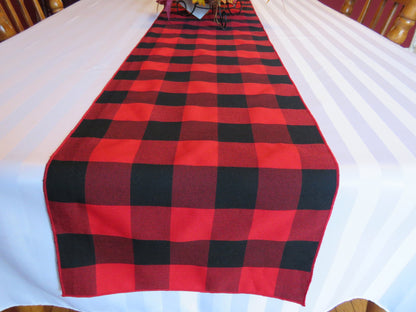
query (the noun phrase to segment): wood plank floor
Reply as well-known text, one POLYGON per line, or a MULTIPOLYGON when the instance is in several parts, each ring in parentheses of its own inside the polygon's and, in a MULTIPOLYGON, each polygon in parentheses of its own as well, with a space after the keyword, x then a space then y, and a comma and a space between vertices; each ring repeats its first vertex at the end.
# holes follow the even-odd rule
MULTIPOLYGON (((356 299, 349 301, 345 302, 339 305, 330 311, 328 312, 387 312, 382 309, 372 302, 362 299, 356 299)), ((11 308, 1 312, 75 312, 75 311, 68 309, 49 306, 22 306, 18 307, 11 308)))
POLYGON ((378 306, 374 303, 373 302, 362 299, 357 299, 349 301, 348 301, 341 304, 336 307, 329 312, 386 312, 386 311, 378 306))

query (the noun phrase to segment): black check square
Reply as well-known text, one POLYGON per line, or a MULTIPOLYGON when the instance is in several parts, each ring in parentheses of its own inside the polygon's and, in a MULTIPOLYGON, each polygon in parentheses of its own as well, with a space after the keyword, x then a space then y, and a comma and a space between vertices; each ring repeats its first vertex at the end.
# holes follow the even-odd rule
POLYGON ((279 106, 279 108, 286 109, 306 109, 304 104, 302 100, 299 96, 283 96, 275 95, 276 99, 279 106))
POLYGON ((258 183, 258 168, 220 167, 219 167, 217 170, 217 181, 215 207, 218 208, 231 208, 254 209, 256 206, 258 183))
POLYGON ((48 169, 46 181, 46 185, 48 200, 60 202, 68 202, 85 203, 85 179, 88 163, 79 161, 65 161, 53 160, 50 164, 48 169), (63 179, 60 177, 66 177, 63 179))
POLYGON ((119 104, 123 102, 126 97, 128 93, 128 91, 103 91, 103 92, 100 96, 96 101, 96 103, 115 103, 119 104))
POLYGON ((227 107, 242 108, 246 108, 247 106, 247 101, 245 95, 235 95, 219 94, 218 93, 217 98, 218 107, 227 107))
POLYGON ((60 256, 60 263, 62 268, 73 268, 87 266, 96 264, 94 242, 92 235, 82 234, 57 234, 57 242, 59 250, 60 256))
POLYGON ((298 209, 325 210, 331 209, 332 205, 332 201, 334 197, 336 191, 337 181, 337 174, 336 170, 322 170, 304 169, 302 172, 302 185, 300 197, 298 205, 298 209))
POLYGON ((287 127, 293 143, 296 144, 322 144, 323 140, 321 135, 317 127, 315 126, 298 126, 288 125, 287 127))
POLYGON ((76 129, 71 136, 74 137, 90 137, 103 138, 111 124, 112 121, 107 119, 94 119, 90 120, 88 119, 84 119, 79 125, 76 129))
POLYGON ((181 64, 192 64, 193 62, 193 56, 174 56, 170 58, 170 63, 181 64))
POLYGON ((134 260, 133 259, 133 249, 132 242, 130 238, 123 237, 110 235, 94 235, 94 243, 96 263, 117 263, 132 264, 134 260), (108 252, 109 249, 112 252, 108 252))
POLYGON ((237 49, 235 45, 217 45, 216 48, 217 51, 236 51, 237 49))
POLYGON ((145 61, 150 57, 147 55, 130 55, 126 60, 126 62, 140 62, 145 61))
POLYGON ((182 82, 186 82, 190 80, 190 72, 166 72, 164 79, 164 80, 169 81, 182 82))
POLYGON ((272 46, 264 45, 256 45, 256 50, 259 52, 274 52, 274 48, 272 46))
POLYGON ((131 173, 130 198, 131 205, 154 206, 170 206, 172 202, 172 190, 173 170, 173 166, 165 165, 135 164, 132 164, 131 173))
POLYGON ((196 30, 200 29, 200 26, 195 25, 191 24, 183 24, 182 29, 187 30, 185 29, 192 30, 196 30))
POLYGON ((251 125, 249 124, 230 124, 218 123, 218 140, 221 142, 232 142, 249 143, 253 143, 254 141, 251 125))
POLYGON ((208 260, 208 267, 242 267, 244 263, 244 259, 247 242, 245 241, 211 241, 210 244, 208 260))
POLYGON ((198 34, 192 34, 180 33, 179 36, 181 38, 190 39, 194 39, 198 38, 198 34))
POLYGON ((140 72, 141 71, 120 71, 122 70, 118 71, 114 78, 114 80, 136 80, 140 72))
POLYGON ((137 240, 133 240, 133 244, 134 264, 139 265, 165 265, 170 264, 170 241, 159 241, 137 240))
POLYGON ((217 34, 216 36, 216 40, 227 40, 227 41, 235 39, 234 38, 234 36, 232 35, 217 34))
POLYGON ((206 240, 195 240, 197 241, 173 242, 171 241, 170 245, 171 255, 171 264, 184 265, 194 265, 203 267, 207 265, 208 257, 210 242, 206 240))
POLYGON ((220 83, 243 83, 242 75, 239 73, 217 73, 217 82, 220 83))
POLYGON ((253 35, 252 38, 254 41, 263 41, 268 40, 267 36, 259 36, 253 35))
POLYGON ((254 20, 253 25, 259 25, 258 27, 254 26, 249 26, 248 28, 250 31, 257 32, 263 31, 263 29, 260 23, 260 22, 255 21, 254 20))
POLYGON ((266 66, 269 66, 278 67, 282 66, 282 64, 280 60, 278 59, 261 59, 261 63, 266 66))
POLYGON ((269 78, 270 83, 275 84, 293 84, 289 76, 285 75, 268 75, 268 80, 269 78))
POLYGON ((159 93, 156 100, 156 105, 175 106, 184 106, 186 103, 187 95, 183 93, 175 93, 159 92, 159 93))
POLYGON ((216 64, 219 65, 239 65, 239 61, 237 57, 231 57, 221 56, 217 56, 216 59, 216 64))
POLYGON ((178 141, 180 136, 181 128, 181 122, 167 122, 149 121, 147 127, 143 136, 143 140, 159 140, 174 141, 178 141))
POLYGON ((157 33, 149 31, 145 36, 145 37, 154 38, 160 38, 161 36, 161 34, 159 33, 157 33))
POLYGON ((310 241, 288 241, 285 246, 283 253, 282 260, 280 264, 280 268, 287 269, 296 270, 309 272, 312 270, 313 262, 314 261, 318 246, 318 242, 310 241))
POLYGON ((178 43, 177 45, 176 43, 175 49, 182 50, 188 50, 192 51, 195 50, 196 46, 195 44, 182 44, 178 43))
POLYGON ((157 42, 140 42, 137 46, 136 48, 139 49, 151 49, 155 47, 156 43, 157 42))

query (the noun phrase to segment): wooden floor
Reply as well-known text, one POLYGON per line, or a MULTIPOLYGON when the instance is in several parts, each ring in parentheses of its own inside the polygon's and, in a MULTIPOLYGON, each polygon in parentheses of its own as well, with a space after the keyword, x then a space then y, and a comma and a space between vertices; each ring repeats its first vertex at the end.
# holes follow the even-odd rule
POLYGON ((387 312, 383 309, 382 309, 374 303, 373 302, 362 299, 356 299, 354 300, 345 302, 339 305, 330 311, 331 312, 387 312))
MULTIPOLYGON (((356 299, 351 301, 345 302, 339 305, 330 311, 328 312, 387 312, 382 309, 375 304, 369 301, 362 299, 356 299)), ((23 307, 17 307, 11 308, 1 312, 74 312, 73 310, 48 306, 27 306, 23 307)))
POLYGON ((50 306, 18 306, 20 307, 15 307, 7 309, 1 312, 74 312, 74 310, 69 309, 61 308, 50 306))

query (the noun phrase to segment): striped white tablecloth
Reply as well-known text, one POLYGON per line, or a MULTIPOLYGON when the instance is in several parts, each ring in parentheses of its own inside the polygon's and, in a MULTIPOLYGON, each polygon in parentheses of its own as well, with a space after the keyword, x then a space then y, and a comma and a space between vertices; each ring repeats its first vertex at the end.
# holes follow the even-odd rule
POLYGON ((43 196, 42 182, 46 161, 77 122, 157 16, 157 6, 153 0, 82 0, 0 45, 0 310, 15 305, 47 304, 73 308, 84 312, 107 311, 154 311, 233 312, 326 311, 343 301, 358 297, 372 300, 390 311, 414 311, 416 304, 416 98, 416 55, 313 0, 253 0, 253 4, 272 42, 320 127, 340 166, 340 187, 332 215, 317 260, 305 307, 275 299, 251 295, 205 294, 190 292, 141 292, 82 299, 61 297, 52 234, 43 196))

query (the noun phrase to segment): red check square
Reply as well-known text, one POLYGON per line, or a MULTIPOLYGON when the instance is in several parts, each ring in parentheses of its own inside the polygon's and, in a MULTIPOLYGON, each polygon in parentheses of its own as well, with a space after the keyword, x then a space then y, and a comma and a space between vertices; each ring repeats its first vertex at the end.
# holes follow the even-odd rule
MULTIPOLYGON (((207 64, 199 63, 193 63, 192 66, 192 72, 209 72, 214 73, 218 72, 216 70, 217 66, 214 64, 210 66, 207 66, 207 64)), ((215 58, 210 57, 213 59, 215 58)))
POLYGON ((292 139, 286 125, 274 124, 264 124, 261 123, 257 124, 253 124, 252 129, 254 141, 260 143, 285 143, 290 144, 292 143, 292 139))
POLYGON ((147 121, 149 120, 154 107, 155 106, 151 104, 139 103, 130 103, 127 105, 122 105, 114 116, 113 120, 121 120, 142 121, 147 121))
POLYGON ((108 83, 107 88, 107 90, 118 91, 122 91, 130 88, 134 81, 135 80, 112 80, 108 83))
POLYGON ((209 91, 210 92, 217 92, 217 84, 212 82, 200 81, 190 81, 188 84, 188 88, 187 92, 191 94, 201 93, 209 91))
POLYGON ((217 166, 218 162, 218 142, 210 141, 179 141, 176 152, 175 161, 175 165, 201 166, 217 166))
POLYGON ((88 204, 97 205, 111 205, 122 206, 130 204, 131 164, 114 162, 89 162, 86 172, 85 179, 85 200, 88 204))
POLYGON ((250 73, 243 73, 242 76, 244 82, 249 83, 253 83, 268 84, 269 82, 268 76, 263 74, 263 75, 253 72, 248 72, 250 73))
POLYGON ((137 80, 150 80, 148 79, 155 80, 163 80, 164 78, 165 73, 164 72, 153 70, 155 71, 145 70, 140 70, 136 79, 137 80))
POLYGON ((283 115, 281 110, 276 108, 275 109, 259 107, 252 107, 248 109, 250 115, 250 119, 252 123, 257 124, 268 124, 272 125, 277 124, 286 124, 286 121, 283 115))
POLYGON ((293 221, 296 211, 291 210, 287 211, 265 210, 255 210, 253 217, 252 226, 249 235, 249 240, 261 240, 282 241, 286 241, 290 234, 293 221))
POLYGON ((286 300, 297 302, 304 305, 306 293, 308 289, 311 277, 311 273, 297 270, 280 269, 278 275, 275 292, 275 297, 280 298, 286 298, 286 300))
POLYGON ((206 282, 207 268, 205 267, 186 265, 170 265, 170 279, 169 277, 170 284, 170 289, 175 290, 200 291, 204 291, 206 282))
POLYGON ((88 111, 87 115, 88 119, 106 119, 113 120, 115 115, 122 106, 122 105, 113 103, 112 105, 92 105, 88 111))
POLYGON ((238 291, 241 274, 241 268, 234 268, 230 267, 226 268, 218 267, 209 267, 207 271, 207 276, 206 289, 207 291, 224 292, 228 293, 230 292, 237 293, 238 291))
POLYGON ((140 140, 128 140, 106 139, 101 139, 101 140, 94 149, 91 153, 89 161, 102 162, 132 163, 139 149, 141 142, 140 140), (118 150, 123 150, 123 153, 119 153, 118 150))
POLYGON ((294 146, 290 144, 282 144, 256 143, 255 145, 257 153, 258 160, 258 164, 260 168, 276 168, 297 169, 301 169, 302 165, 298 149, 294 146))
POLYGON ((309 125, 315 125, 316 123, 314 119, 307 109, 282 109, 282 113, 284 116, 285 121, 286 119, 286 124, 291 125, 300 125, 304 126, 309 125))
POLYGON ((150 117, 150 120, 154 121, 167 122, 180 122, 182 119, 183 112, 184 108, 181 106, 171 106, 159 105, 155 105, 150 117))
POLYGON ((250 143, 245 143, 223 142, 219 142, 218 155, 218 165, 224 167, 251 167, 253 168, 257 167, 258 163, 256 155, 256 149, 254 145, 250 143))
POLYGON ((327 147, 323 144, 299 144, 297 147, 298 149, 302 165, 303 168, 308 169, 333 169, 337 168, 336 162, 330 153, 327 153, 327 147))
POLYGON ((187 85, 181 82, 165 81, 164 80, 159 89, 161 92, 174 93, 186 93, 188 89, 187 85))
POLYGON ((208 90, 205 90, 206 93, 200 93, 194 94, 188 93, 186 99, 186 103, 188 106, 191 105, 207 107, 217 107, 217 95, 212 93, 208 93, 208 90))
POLYGON ((169 67, 169 63, 157 62, 147 61, 149 62, 143 62, 141 69, 142 70, 153 70, 166 72, 167 71, 169 67))
POLYGON ((85 208, 85 204, 77 203, 64 203, 56 202, 56 206, 57 210, 54 216, 54 229, 57 234, 70 233, 91 234, 90 224, 87 211, 85 208), (78 221, 76 222, 67 222, 67 220, 71 220, 73 219, 78 221))
POLYGON ((214 122, 218 122, 218 108, 216 107, 195 106, 193 105, 186 105, 183 111, 183 115, 182 119, 184 122, 189 121, 214 122))
POLYGON ((256 204, 256 208, 268 210, 293 210, 297 209, 302 187, 302 171, 295 169, 292 170, 280 169, 261 168, 259 171, 258 190, 256 204))
POLYGON ((252 95, 263 94, 261 95, 268 94, 274 94, 275 92, 273 86, 269 84, 245 83, 244 86, 245 92, 242 93, 245 94, 252 95))
POLYGON ((86 205, 86 210, 88 214, 89 224, 92 233, 98 235, 118 236, 123 237, 130 238, 132 237, 131 226, 131 215, 129 206, 95 205, 86 205))
POLYGON ((272 93, 277 94, 281 96, 298 96, 299 94, 294 84, 274 84, 274 85, 270 85, 272 86, 274 90, 273 89, 272 93))
POLYGON ((63 284, 62 291, 63 295, 78 296, 97 296, 96 277, 96 271, 95 266, 83 266, 85 267, 69 268, 61 269, 60 275, 62 280, 66 282, 63 284))
POLYGON ((262 65, 259 65, 256 64, 252 65, 248 65, 240 66, 240 69, 241 73, 249 73, 247 74, 253 73, 265 75, 268 72, 264 69, 266 68, 262 65))
POLYGON ((169 289, 169 276, 170 266, 166 265, 135 265, 135 274, 134 272, 135 280, 135 291, 148 290, 158 290, 169 289))
POLYGON ((131 209, 132 231, 132 238, 139 240, 169 240, 170 234, 170 230, 171 223, 170 219, 171 215, 170 209, 169 207, 147 206, 135 206, 131 209))
POLYGON ((210 240, 214 215, 215 210, 211 209, 202 209, 180 208, 172 208, 171 223, 171 227, 170 240, 177 242, 182 242, 198 240, 210 240))
POLYGON ((219 95, 220 94, 245 94, 245 85, 241 84, 225 83, 220 83, 216 84, 213 84, 217 86, 219 95))
POLYGON ((217 168, 205 166, 175 166, 174 170, 172 188, 172 206, 177 207, 200 208, 213 208, 215 207, 217 172, 217 168))
POLYGON ((88 141, 83 138, 69 137, 64 146, 60 149, 58 151, 54 156, 55 159, 60 160, 65 160, 71 157, 77 158, 81 161, 88 161, 91 153, 95 148, 101 139, 99 138, 88 138, 88 141))
POLYGON ((267 268, 247 267, 243 267, 241 273, 239 288, 239 292, 244 293, 257 293, 259 289, 263 289, 261 295, 272 297, 274 295, 277 278, 279 270, 278 268, 267 268))
POLYGON ((223 123, 249 124, 252 121, 250 116, 245 108, 231 108, 219 107, 218 110, 218 122, 223 123))
POLYGON ((324 230, 326 226, 326 221, 329 217, 330 211, 326 210, 298 210, 294 219, 293 224, 293 228, 289 236, 289 240, 296 241, 305 241, 309 240, 314 241, 321 241, 324 230))
POLYGON ((136 80, 138 81, 134 81, 130 89, 132 91, 142 92, 149 91, 158 91, 160 90, 163 83, 163 80, 136 80))
POLYGON ((172 164, 175 158, 176 148, 178 143, 174 141, 161 141, 143 140, 138 151, 134 159, 134 163, 151 164, 163 164, 168 165, 172 164))
POLYGON ((249 209, 217 209, 215 213, 212 230, 211 240, 229 240, 234 241, 243 240, 247 240, 250 230, 252 221, 253 211, 249 209))
POLYGON ((191 71, 191 64, 181 64, 172 63, 168 65, 170 66, 169 67, 168 71, 171 72, 187 72, 187 73, 191 71))

